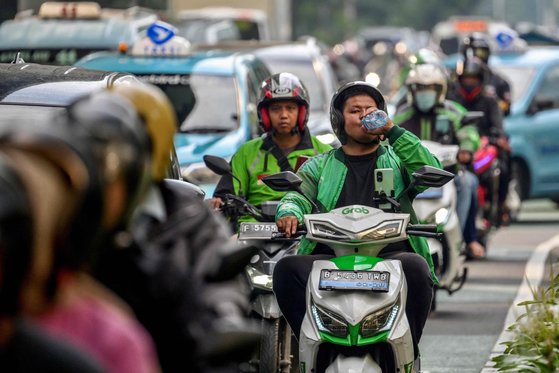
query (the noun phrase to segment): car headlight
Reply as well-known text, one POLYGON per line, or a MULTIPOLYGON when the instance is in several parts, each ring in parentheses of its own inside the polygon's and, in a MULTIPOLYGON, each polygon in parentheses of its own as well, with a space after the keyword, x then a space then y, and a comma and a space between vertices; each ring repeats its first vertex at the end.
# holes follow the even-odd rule
POLYGON ((221 176, 216 174, 212 171, 206 167, 204 163, 194 163, 185 167, 181 167, 181 175, 183 179, 189 182, 193 183, 197 185, 206 184, 217 184, 219 181, 221 176))
POLYGON ((272 276, 263 273, 250 266, 246 266, 246 272, 248 276, 249 280, 253 286, 259 288, 267 290, 272 291, 273 284, 272 280, 272 276))
POLYGON ((385 222, 371 229, 361 233, 359 235, 361 239, 368 239, 379 240, 399 236, 402 230, 403 220, 394 220, 385 222))
POLYGON ((363 337, 369 337, 374 335, 383 329, 390 329, 392 326, 395 320, 399 310, 399 303, 398 301, 393 304, 387 307, 366 316, 361 324, 360 333, 363 337))
POLYGON ((314 321, 320 331, 328 333, 334 335, 334 336, 343 338, 347 336, 348 332, 348 326, 341 316, 335 314, 335 313, 321 309, 313 303, 311 303, 311 308, 314 321))

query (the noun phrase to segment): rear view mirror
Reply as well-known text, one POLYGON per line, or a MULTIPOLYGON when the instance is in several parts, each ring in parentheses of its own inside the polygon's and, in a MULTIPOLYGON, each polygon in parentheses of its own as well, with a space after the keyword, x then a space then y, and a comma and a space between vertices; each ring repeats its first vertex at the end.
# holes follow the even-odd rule
POLYGON ((273 190, 283 192, 294 191, 299 192, 299 186, 301 185, 302 181, 297 175, 290 171, 285 171, 264 177, 262 181, 273 190))
POLYGON ((423 166, 412 174, 415 186, 440 187, 452 180, 455 176, 453 173, 430 166, 423 166))
POLYGON ((463 117, 461 121, 461 125, 474 124, 476 123, 483 118, 484 114, 482 111, 468 111, 463 117))
POLYGON ((205 164, 210 170, 219 175, 231 174, 232 172, 231 168, 228 162, 223 158, 211 155, 204 155, 203 158, 205 164))

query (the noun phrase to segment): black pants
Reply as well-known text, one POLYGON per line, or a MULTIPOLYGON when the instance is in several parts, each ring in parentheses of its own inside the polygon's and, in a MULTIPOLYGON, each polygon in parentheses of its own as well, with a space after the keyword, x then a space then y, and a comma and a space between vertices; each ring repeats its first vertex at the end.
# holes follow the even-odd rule
MULTIPOLYGON (((314 260, 327 260, 334 256, 326 254, 317 255, 300 255, 284 257, 276 264, 273 275, 273 288, 281 311, 298 339, 305 312, 305 302, 307 282, 314 260)), ((406 310, 406 314, 409 322, 414 345, 415 358, 418 356, 418 345, 426 321, 429 314, 433 293, 434 284, 430 274, 429 266, 424 258, 417 254, 406 252, 393 252, 380 253, 379 258, 401 260, 408 287, 406 310)))

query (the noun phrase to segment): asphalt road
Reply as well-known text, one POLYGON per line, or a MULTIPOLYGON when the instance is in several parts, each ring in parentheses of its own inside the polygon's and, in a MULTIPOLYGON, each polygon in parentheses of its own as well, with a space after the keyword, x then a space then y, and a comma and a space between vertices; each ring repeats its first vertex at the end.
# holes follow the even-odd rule
POLYGON ((502 340, 505 323, 509 323, 512 312, 516 312, 516 306, 509 313, 509 307, 519 299, 519 287, 525 290, 526 284, 522 287, 527 262, 532 258, 530 269, 531 273, 545 271, 545 266, 537 264, 544 261, 533 255, 538 247, 544 251, 551 245, 556 245, 549 240, 559 234, 559 211, 554 204, 546 200, 535 200, 524 203, 518 222, 499 230, 491 237, 487 259, 466 262, 469 272, 468 279, 463 288, 451 296, 439 291, 437 310, 429 317, 420 346, 422 357, 422 372, 427 373, 475 373, 491 371, 488 362, 502 340))

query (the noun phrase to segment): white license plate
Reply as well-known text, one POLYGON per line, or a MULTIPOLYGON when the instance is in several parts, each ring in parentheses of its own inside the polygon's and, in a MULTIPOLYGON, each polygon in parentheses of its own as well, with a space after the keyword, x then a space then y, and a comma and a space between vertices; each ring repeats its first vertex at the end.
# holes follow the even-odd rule
POLYGON ((239 240, 253 239, 271 239, 273 233, 279 232, 277 226, 274 222, 264 223, 248 222, 244 222, 240 224, 239 235, 239 240))
POLYGON ((359 271, 323 269, 322 268, 320 277, 319 286, 319 290, 364 290, 382 292, 389 292, 390 273, 386 271, 359 271))

